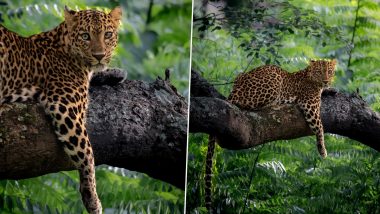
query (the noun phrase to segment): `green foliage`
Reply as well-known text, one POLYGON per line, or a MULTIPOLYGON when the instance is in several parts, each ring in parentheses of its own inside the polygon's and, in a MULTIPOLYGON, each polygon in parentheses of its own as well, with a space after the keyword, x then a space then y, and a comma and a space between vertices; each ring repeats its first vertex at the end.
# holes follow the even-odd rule
MULTIPOLYGON (((332 86, 342 91, 353 92, 358 88, 361 95, 375 111, 380 111, 379 51, 380 25, 379 4, 372 1, 322 1, 318 0, 310 1, 300 0, 286 1, 274 0, 268 1, 250 0, 237 3, 232 7, 226 9, 225 18, 214 20, 212 16, 204 18, 200 12, 194 11, 195 16, 194 31, 192 61, 192 67, 201 72, 203 76, 217 87, 218 91, 226 95, 230 93, 233 81, 237 74, 267 63, 275 63, 291 72, 304 68, 310 58, 336 58, 338 62, 337 73, 332 86), (253 6, 266 2, 257 12, 253 6), (271 26, 269 17, 279 21, 271 26), (262 26, 257 25, 261 20, 262 26)), ((217 211, 223 213, 380 213, 380 189, 379 152, 351 140, 335 135, 327 135, 325 138, 328 155, 327 159, 321 160, 315 147, 315 136, 292 140, 272 142, 249 150, 230 151, 217 148, 213 168, 213 202, 217 211), (248 184, 254 169, 252 185, 248 184), (258 164, 253 163, 258 154, 258 164)), ((204 174, 208 137, 201 134, 191 134, 189 140, 188 182, 186 208, 188 213, 206 213, 204 202, 204 174)))
MULTIPOLYGON (((122 176, 118 173, 114 174, 105 169, 97 170, 98 189, 100 193, 100 198, 103 204, 103 207, 108 207, 105 211, 110 210, 113 212, 120 212, 124 211, 129 212, 139 212, 143 213, 147 212, 160 213, 182 213, 184 205, 184 192, 168 184, 154 180, 145 175, 136 174, 138 177, 131 178, 127 176, 122 176)), ((114 168, 120 171, 125 171, 125 170, 114 168)))
POLYGON ((185 0, 175 1, 171 0, 163 1, 154 1, 154 6, 152 7, 151 20, 148 24, 146 22, 147 18, 148 0, 142 1, 128 1, 128 6, 132 7, 127 13, 127 19, 128 26, 122 33, 120 41, 125 41, 118 50, 117 54, 120 54, 120 58, 114 58, 120 63, 119 67, 124 67, 128 70, 130 79, 138 79, 151 80, 159 76, 163 77, 166 68, 171 69, 171 82, 183 95, 188 95, 189 79, 191 17, 191 0, 185 0))
POLYGON ((287 43, 283 43, 288 37, 292 38, 295 35, 303 35, 305 39, 310 39, 314 40, 314 45, 325 46, 331 43, 335 43, 343 38, 339 36, 337 28, 326 25, 323 21, 318 18, 318 14, 312 10, 297 7, 287 1, 279 1, 275 0, 265 1, 250 0, 252 1, 246 1, 237 6, 226 7, 224 11, 226 18, 221 20, 218 16, 212 14, 199 19, 194 25, 196 26, 200 25, 199 30, 202 31, 212 28, 212 31, 224 28, 229 31, 230 35, 239 39, 239 47, 247 53, 247 57, 251 57, 256 61, 260 61, 266 64, 282 64, 282 61, 287 57, 283 55, 281 50, 287 47, 287 43), (331 40, 330 36, 333 32, 337 35, 331 40))
MULTIPOLYGON (((117 213, 128 212, 133 212, 144 213, 148 212, 167 213, 181 213, 184 205, 184 192, 168 184, 156 181, 143 174, 134 174, 126 170, 110 167, 102 166, 97 168, 96 172, 97 182, 97 189, 105 212, 117 213)), ((19 213, 32 212, 39 213, 85 213, 78 190, 79 186, 79 180, 77 172, 71 171, 51 174, 30 179, 18 180, 6 180, 0 181, 0 203, 1 213, 19 213)))
MULTIPOLYGON (((350 140, 327 135, 326 140, 329 150, 329 157, 321 161, 313 142, 315 137, 302 138, 297 140, 273 142, 259 148, 237 151, 230 151, 217 148, 214 160, 213 191, 213 202, 216 209, 223 213, 249 213, 350 213, 354 212, 367 213, 379 213, 380 185, 380 154, 372 149, 350 140), (250 175, 254 167, 253 182, 249 185, 250 175), (254 166, 254 161, 259 153, 259 162, 254 166), (248 205, 244 209, 244 204, 248 205)), ((187 201, 187 213, 204 213, 204 185, 203 181, 205 164, 204 163, 207 148, 208 136, 198 134, 190 136, 189 154, 187 201)))
MULTIPOLYGON (((188 95, 188 81, 191 21, 191 0, 166 0, 154 1, 150 22, 146 23, 149 0, 136 1, 120 2, 123 9, 123 18, 119 36, 119 46, 110 65, 128 70, 128 79, 136 79, 151 80, 159 76, 164 76, 165 67, 171 69, 171 81, 183 94, 188 95)), ((184 205, 184 192, 170 185, 141 174, 115 168, 98 167, 96 172, 98 193, 105 211, 111 213, 133 212, 140 213, 182 213, 184 205)), ((85 213, 84 208, 82 204, 78 190, 78 173, 74 171, 51 174, 35 178, 15 181, 11 180, 0 181, 0 213, 85 213)), ((5 0, 0 4, 1 24, 23 36, 27 36, 52 29, 63 21, 63 12, 64 4, 74 9, 96 8, 102 10, 108 10, 120 4, 116 1, 102 1, 64 0, 60 1, 32 0, 15 1, 5 0)))
POLYGON ((0 206, 2 211, 11 213, 40 212, 48 213, 55 212, 62 213, 69 210, 76 210, 81 214, 83 209, 81 203, 79 192, 77 191, 78 179, 74 172, 69 173, 65 172, 66 173, 59 173, 47 175, 32 179, 18 180, 4 180, 0 181, 0 206))

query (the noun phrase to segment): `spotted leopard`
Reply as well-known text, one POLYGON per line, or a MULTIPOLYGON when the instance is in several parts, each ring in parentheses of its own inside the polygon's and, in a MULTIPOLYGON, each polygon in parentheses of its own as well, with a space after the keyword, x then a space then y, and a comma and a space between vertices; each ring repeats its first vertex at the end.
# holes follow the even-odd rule
POLYGON ((80 191, 84 205, 89 213, 102 213, 102 207, 96 191, 94 156, 86 128, 86 113, 88 102, 88 86, 93 72, 105 70, 111 58, 112 53, 117 44, 118 38, 117 32, 122 14, 120 7, 116 7, 109 13, 93 10, 72 11, 65 6, 64 15, 64 21, 53 30, 28 37, 22 37, 0 25, 0 104, 12 102, 20 102, 35 98, 45 109, 47 114, 51 116, 57 137, 62 144, 70 159, 79 171, 80 179, 80 191))
MULTIPOLYGON (((273 65, 267 65, 256 68, 249 72, 240 74, 234 82, 233 89, 227 100, 229 102, 237 106, 242 109, 251 110, 256 110, 265 107, 272 106, 276 106, 284 104, 295 104, 301 109, 307 123, 317 138, 317 150, 324 159, 327 155, 324 142, 324 134, 323 127, 320 115, 321 97, 322 89, 332 81, 335 72, 336 60, 311 60, 308 66, 303 70, 293 73, 289 73, 277 66, 273 65)), ((212 161, 216 139, 214 136, 210 136, 206 160, 205 187, 205 201, 207 210, 212 213, 211 200, 211 185, 212 161)))

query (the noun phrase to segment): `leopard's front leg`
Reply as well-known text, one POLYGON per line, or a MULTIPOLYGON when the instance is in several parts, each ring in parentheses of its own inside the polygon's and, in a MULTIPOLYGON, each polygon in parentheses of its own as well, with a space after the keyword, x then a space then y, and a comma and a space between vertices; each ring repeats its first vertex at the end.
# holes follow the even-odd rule
POLYGON ((303 100, 299 102, 299 106, 301 109, 304 115, 306 121, 313 132, 316 136, 317 140, 317 143, 316 143, 319 154, 324 158, 327 156, 327 153, 324 142, 324 132, 320 114, 321 99, 319 94, 319 97, 313 97, 309 99, 303 100))
POLYGON ((58 139, 63 143, 65 152, 67 153, 70 159, 79 171, 80 179, 80 191, 84 205, 89 213, 94 214, 102 213, 102 207, 96 191, 95 166, 93 152, 85 126, 85 122, 87 103, 87 95, 73 92, 75 94, 69 94, 69 93, 57 95, 57 94, 47 92, 47 97, 42 97, 41 102, 45 104, 46 109, 53 119, 53 123, 58 139))

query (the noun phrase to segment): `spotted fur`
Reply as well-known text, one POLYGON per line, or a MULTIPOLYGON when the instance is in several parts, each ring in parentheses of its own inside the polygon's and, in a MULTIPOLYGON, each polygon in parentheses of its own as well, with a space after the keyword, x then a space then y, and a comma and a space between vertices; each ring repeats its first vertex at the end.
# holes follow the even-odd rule
POLYGON ((93 152, 86 129, 86 113, 88 102, 88 93, 89 81, 93 72, 104 70, 110 61, 112 53, 117 44, 118 37, 117 32, 121 16, 121 10, 119 6, 108 13, 92 10, 73 11, 65 8, 65 20, 58 26, 50 31, 28 37, 22 37, 0 25, 0 104, 10 102, 19 102, 34 98, 45 107, 46 112, 51 116, 56 134, 73 164, 78 168, 80 176, 80 190, 85 207, 89 213, 102 213, 102 207, 96 192, 95 169, 93 152))
MULTIPOLYGON (((300 71, 293 73, 289 73, 277 66, 271 65, 267 65, 254 69, 249 72, 240 74, 234 82, 233 90, 228 98, 229 102, 243 109, 250 110, 256 110, 265 107, 286 104, 296 104, 302 111, 306 121, 313 132, 316 136, 317 140, 317 148, 320 155, 325 158, 327 154, 324 143, 324 135, 322 123, 320 116, 321 96, 322 89, 332 81, 335 72, 336 60, 311 60, 308 67, 300 71)), ((212 160, 216 139, 210 136, 206 162, 205 191, 205 196, 206 207, 211 213, 211 186, 212 160)))

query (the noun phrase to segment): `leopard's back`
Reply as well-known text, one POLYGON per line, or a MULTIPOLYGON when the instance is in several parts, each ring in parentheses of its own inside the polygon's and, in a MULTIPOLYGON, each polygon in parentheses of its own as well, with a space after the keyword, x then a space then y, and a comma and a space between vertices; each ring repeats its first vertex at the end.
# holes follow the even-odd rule
POLYGON ((280 98, 281 91, 286 73, 284 70, 277 66, 273 65, 266 65, 257 68, 251 71, 239 75, 234 82, 233 89, 227 100, 231 103, 245 109, 255 109, 274 104, 278 102, 280 98))
POLYGON ((13 94, 16 90, 26 88, 27 85, 31 83, 30 73, 30 61, 31 61, 28 49, 25 49, 26 45, 28 41, 24 38, 11 31, 0 25, 0 91, 0 104, 4 102, 4 98, 13 94))

